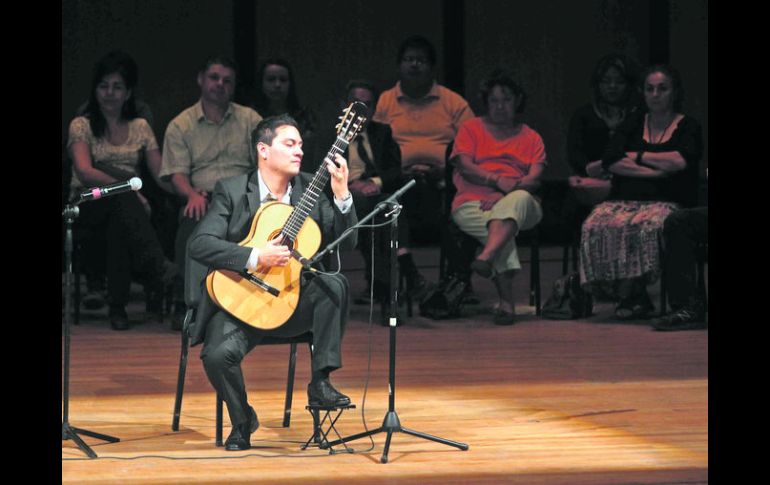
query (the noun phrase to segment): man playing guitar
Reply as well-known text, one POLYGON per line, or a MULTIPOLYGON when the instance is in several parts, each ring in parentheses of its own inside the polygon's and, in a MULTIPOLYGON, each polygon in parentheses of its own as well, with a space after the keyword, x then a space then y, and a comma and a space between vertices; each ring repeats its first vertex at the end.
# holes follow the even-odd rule
MULTIPOLYGON (((248 403, 241 366, 242 359, 266 336, 290 337, 313 331, 312 379, 308 387, 308 403, 326 406, 350 404, 350 399, 335 389, 329 381, 329 373, 341 367, 341 342, 348 316, 349 284, 342 274, 331 275, 303 270, 300 277, 301 292, 296 308, 286 322, 276 328, 267 330, 248 325, 220 308, 204 288, 196 319, 190 331, 192 346, 203 342, 201 357, 208 379, 225 401, 233 428, 225 444, 225 450, 236 451, 250 449, 250 436, 259 426, 256 412, 248 403)), ((258 157, 258 167, 250 173, 218 181, 209 208, 190 238, 189 256, 213 270, 232 274, 250 272, 281 272, 296 254, 287 245, 293 243, 281 236, 252 246, 244 245, 253 221, 257 225, 259 207, 273 200, 295 206, 314 179, 311 174, 299 172, 303 155, 301 138, 296 121, 286 114, 262 120, 251 135, 258 157)), ((320 227, 323 243, 331 242, 358 221, 348 189, 348 169, 346 159, 330 151, 319 171, 326 170, 331 177, 333 199, 322 193, 308 215, 320 227)), ((354 233, 342 247, 355 248, 356 238, 354 233)))

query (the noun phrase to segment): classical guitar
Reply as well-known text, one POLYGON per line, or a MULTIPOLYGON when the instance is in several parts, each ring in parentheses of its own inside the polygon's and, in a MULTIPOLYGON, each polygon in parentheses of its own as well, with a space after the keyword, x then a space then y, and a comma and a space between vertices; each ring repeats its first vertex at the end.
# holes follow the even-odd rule
POLYGON ((260 265, 253 271, 236 272, 228 270, 215 270, 208 275, 206 282, 209 295, 218 306, 243 322, 256 328, 267 330, 281 326, 290 318, 298 305, 300 289, 300 276, 303 266, 301 261, 309 260, 319 249, 322 237, 321 230, 313 219, 308 217, 330 177, 325 161, 334 159, 334 155, 343 153, 351 141, 362 129, 366 120, 367 107, 363 103, 353 102, 342 112, 341 121, 337 126, 337 137, 296 207, 275 201, 262 204, 253 218, 249 233, 239 246, 262 247, 277 237, 289 248, 293 256, 285 266, 264 267, 260 265))

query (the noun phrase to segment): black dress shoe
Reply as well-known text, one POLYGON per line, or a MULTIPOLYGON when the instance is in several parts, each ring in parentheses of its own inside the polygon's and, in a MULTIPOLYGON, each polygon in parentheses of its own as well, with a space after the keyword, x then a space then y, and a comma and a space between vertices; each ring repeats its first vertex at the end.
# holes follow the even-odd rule
POLYGON ((344 406, 350 404, 350 398, 336 390, 331 384, 328 378, 309 383, 308 388, 308 401, 311 406, 333 407, 338 406, 344 406))
POLYGON ((248 421, 239 425, 233 426, 230 434, 225 442, 225 451, 241 451, 250 449, 250 434, 254 433, 259 428, 259 423, 256 412, 250 405, 250 416, 248 421))
POLYGON ((708 324, 705 321, 705 312, 698 309, 682 308, 660 318, 653 320, 652 325, 655 331, 680 331, 706 329, 708 324))

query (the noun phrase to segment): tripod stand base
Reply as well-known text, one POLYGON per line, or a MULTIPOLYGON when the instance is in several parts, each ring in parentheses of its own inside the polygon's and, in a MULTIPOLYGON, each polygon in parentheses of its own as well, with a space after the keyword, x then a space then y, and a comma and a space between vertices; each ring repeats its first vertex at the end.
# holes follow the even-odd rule
POLYGON ((353 435, 331 442, 321 443, 320 448, 324 449, 361 438, 378 434, 383 432, 387 433, 385 445, 380 461, 387 464, 390 444, 393 433, 397 432, 401 432, 424 439, 455 447, 466 452, 469 448, 468 444, 453 441, 431 435, 402 427, 396 411, 390 411, 386 415, 380 428, 353 435))
POLYGON ((90 431, 70 426, 66 421, 62 425, 62 440, 72 439, 81 450, 90 458, 96 458, 97 456, 95 452, 77 435, 80 434, 95 438, 112 443, 121 441, 119 438, 90 431))

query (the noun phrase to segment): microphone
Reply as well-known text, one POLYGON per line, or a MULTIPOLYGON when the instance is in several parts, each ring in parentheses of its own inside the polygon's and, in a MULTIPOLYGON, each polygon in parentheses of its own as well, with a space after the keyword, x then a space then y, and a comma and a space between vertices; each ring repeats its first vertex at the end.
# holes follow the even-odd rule
POLYGON ((141 178, 134 177, 129 180, 100 187, 95 187, 80 193, 78 203, 81 202, 91 200, 96 200, 111 195, 113 195, 129 191, 138 191, 142 186, 141 178))

